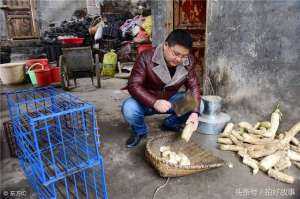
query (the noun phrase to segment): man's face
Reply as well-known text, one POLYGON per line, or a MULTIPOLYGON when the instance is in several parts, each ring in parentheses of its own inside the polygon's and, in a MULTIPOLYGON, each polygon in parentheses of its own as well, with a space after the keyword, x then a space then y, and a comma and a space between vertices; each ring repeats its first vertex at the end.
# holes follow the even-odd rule
POLYGON ((165 41, 164 48, 164 57, 166 61, 169 66, 173 66, 174 67, 182 63, 183 63, 184 60, 188 58, 189 53, 189 49, 186 48, 180 45, 169 46, 165 41))

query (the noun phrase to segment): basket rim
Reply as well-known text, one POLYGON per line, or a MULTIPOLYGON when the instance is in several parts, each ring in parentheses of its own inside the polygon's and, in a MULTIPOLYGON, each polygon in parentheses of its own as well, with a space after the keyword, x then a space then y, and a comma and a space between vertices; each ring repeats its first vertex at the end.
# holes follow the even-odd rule
MULTIPOLYGON (((186 169, 190 170, 197 169, 201 169, 208 168, 206 169, 219 167, 224 165, 224 160, 221 159, 217 157, 216 158, 220 160, 220 163, 216 163, 212 164, 215 166, 208 166, 204 167, 203 165, 194 165, 182 166, 170 163, 169 163, 164 159, 161 157, 154 154, 150 148, 151 143, 156 140, 165 137, 170 137, 175 135, 177 134, 171 133, 167 133, 169 134, 165 134, 151 137, 147 142, 146 147, 146 151, 150 156, 150 157, 156 161, 158 161, 167 165, 171 167, 182 169, 186 169)), ((190 142, 192 142, 191 140, 190 142)))

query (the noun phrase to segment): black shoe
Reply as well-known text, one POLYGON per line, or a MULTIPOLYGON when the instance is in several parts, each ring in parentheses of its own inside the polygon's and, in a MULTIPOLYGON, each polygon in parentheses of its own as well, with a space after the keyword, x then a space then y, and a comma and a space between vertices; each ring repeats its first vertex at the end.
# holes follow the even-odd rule
POLYGON ((172 127, 168 126, 163 123, 160 127, 161 130, 164 131, 171 131, 179 133, 181 133, 183 129, 184 128, 180 126, 178 127, 172 127))
POLYGON ((145 138, 148 136, 145 134, 143 135, 133 135, 127 140, 126 144, 128 148, 131 148, 137 146, 143 138, 145 138))

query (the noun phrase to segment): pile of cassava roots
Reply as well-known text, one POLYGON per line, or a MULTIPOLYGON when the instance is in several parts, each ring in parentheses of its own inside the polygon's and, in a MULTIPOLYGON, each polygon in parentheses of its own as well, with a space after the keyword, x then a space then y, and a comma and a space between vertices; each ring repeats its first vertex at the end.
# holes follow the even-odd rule
POLYGON ((300 169, 300 141, 295 137, 300 130, 300 122, 296 123, 291 129, 283 133, 279 133, 277 132, 282 115, 278 106, 271 116, 271 121, 256 122, 255 126, 247 122, 241 122, 237 125, 230 123, 227 124, 223 132, 219 136, 218 141, 220 150, 231 151, 235 151, 242 159, 243 163, 251 168, 254 175, 260 170, 267 173, 267 175, 280 181, 287 183, 294 183, 295 177, 287 174, 285 171, 294 164, 294 165, 300 169))

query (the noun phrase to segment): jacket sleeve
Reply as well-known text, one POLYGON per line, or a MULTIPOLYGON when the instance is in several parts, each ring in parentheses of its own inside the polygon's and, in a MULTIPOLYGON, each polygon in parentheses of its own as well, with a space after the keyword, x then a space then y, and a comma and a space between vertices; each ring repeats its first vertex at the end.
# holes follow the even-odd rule
POLYGON ((196 72, 192 61, 191 63, 188 67, 188 75, 185 84, 186 88, 189 89, 196 100, 197 102, 197 107, 192 111, 199 113, 200 111, 200 104, 201 98, 199 82, 197 77, 196 72))
POLYGON ((130 95, 146 106, 150 107, 154 107, 153 106, 157 98, 153 95, 144 87, 145 83, 146 75, 146 66, 145 62, 144 53, 142 53, 137 59, 137 60, 134 65, 129 78, 128 83, 128 87, 127 87, 130 94, 130 95))

